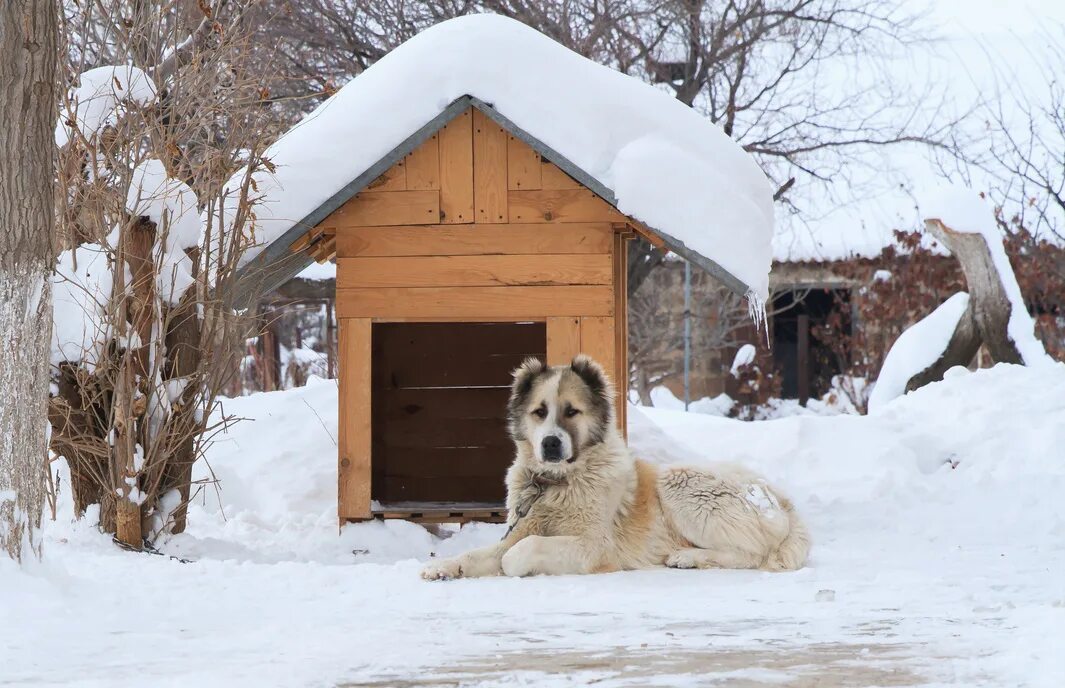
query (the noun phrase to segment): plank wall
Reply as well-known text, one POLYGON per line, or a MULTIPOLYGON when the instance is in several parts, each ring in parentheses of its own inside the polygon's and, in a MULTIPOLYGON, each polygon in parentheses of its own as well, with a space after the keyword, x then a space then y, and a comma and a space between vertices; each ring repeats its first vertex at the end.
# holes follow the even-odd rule
POLYGON ((337 315, 341 322, 340 515, 343 520, 370 517, 371 440, 372 415, 367 393, 373 368, 370 339, 373 322, 546 322, 546 356, 550 365, 564 364, 581 352, 591 355, 610 372, 618 389, 618 419, 624 429, 627 370, 626 354, 625 243, 621 233, 628 219, 480 112, 472 108, 456 118, 321 223, 316 230, 329 232, 337 260, 337 315))

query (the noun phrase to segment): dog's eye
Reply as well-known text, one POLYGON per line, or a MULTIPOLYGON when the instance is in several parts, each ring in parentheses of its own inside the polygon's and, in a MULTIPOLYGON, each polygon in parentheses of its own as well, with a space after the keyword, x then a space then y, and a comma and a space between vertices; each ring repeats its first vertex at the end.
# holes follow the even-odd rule
POLYGON ((581 413, 579 409, 572 407, 568 407, 564 414, 566 418, 571 418, 581 413))
POLYGON ((543 420, 547 415, 547 409, 543 406, 541 406, 536 409, 532 411, 532 416, 533 415, 543 420))

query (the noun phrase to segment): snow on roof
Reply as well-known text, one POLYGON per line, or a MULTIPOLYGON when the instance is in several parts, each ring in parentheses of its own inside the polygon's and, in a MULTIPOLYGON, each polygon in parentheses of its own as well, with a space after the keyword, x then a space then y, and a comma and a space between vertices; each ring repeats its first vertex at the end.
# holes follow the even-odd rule
POLYGON ((490 104, 498 113, 557 152, 614 193, 618 209, 717 264, 748 286, 755 297, 767 296, 774 217, 772 186, 755 161, 716 125, 659 89, 582 57, 519 22, 501 16, 482 14, 453 19, 432 27, 398 47, 337 92, 281 138, 267 152, 277 170, 256 180, 262 203, 257 207, 254 231, 257 246, 245 253, 244 264, 254 257, 458 99, 468 95, 490 104))

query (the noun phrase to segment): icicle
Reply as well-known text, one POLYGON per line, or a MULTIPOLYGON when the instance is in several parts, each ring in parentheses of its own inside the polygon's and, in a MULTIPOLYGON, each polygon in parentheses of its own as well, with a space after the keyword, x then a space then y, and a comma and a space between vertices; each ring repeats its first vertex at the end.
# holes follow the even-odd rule
POLYGON ((765 335, 767 348, 771 346, 769 335, 765 300, 757 293, 753 289, 749 289, 745 295, 748 306, 748 315, 754 322, 757 330, 763 330, 765 335))

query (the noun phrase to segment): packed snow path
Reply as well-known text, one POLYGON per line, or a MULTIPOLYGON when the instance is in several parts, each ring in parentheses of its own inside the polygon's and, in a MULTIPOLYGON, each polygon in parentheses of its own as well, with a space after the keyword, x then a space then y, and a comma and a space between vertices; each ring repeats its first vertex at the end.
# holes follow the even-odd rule
POLYGON ((335 387, 329 383, 226 402, 228 412, 258 420, 240 423, 210 452, 229 520, 221 520, 214 491, 190 514, 190 533, 174 538, 163 548, 194 563, 120 552, 86 523, 71 526, 65 513, 47 529, 46 562, 23 573, 0 565, 0 685, 235 685, 396 686, 595 685, 862 686, 872 685, 1057 686, 1065 684, 1065 513, 1059 498, 1065 485, 1065 365, 1042 371, 1001 365, 978 373, 953 372, 949 379, 892 402, 872 417, 801 417, 752 423, 674 412, 634 409, 631 434, 635 451, 653 460, 731 457, 763 472, 793 496, 816 538, 810 567, 795 573, 657 570, 579 577, 421 582, 417 572, 431 551, 443 557, 498 538, 503 526, 473 526, 440 540, 414 524, 389 521, 335 529, 335 387))

